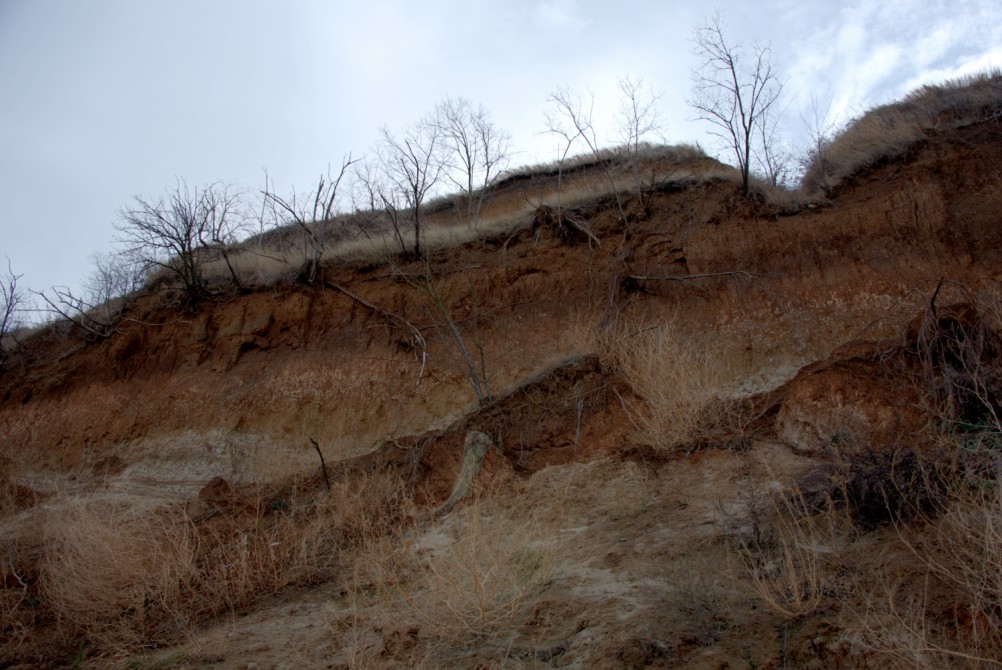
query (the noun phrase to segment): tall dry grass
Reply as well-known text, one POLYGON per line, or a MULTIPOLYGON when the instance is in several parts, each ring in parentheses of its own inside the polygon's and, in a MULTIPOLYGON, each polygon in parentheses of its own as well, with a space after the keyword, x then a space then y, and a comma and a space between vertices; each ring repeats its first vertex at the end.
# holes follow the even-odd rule
POLYGON ((809 193, 830 191, 859 171, 884 161, 896 160, 905 154, 930 131, 959 127, 985 120, 1002 118, 1002 71, 997 69, 935 85, 926 85, 906 96, 902 101, 874 108, 848 123, 843 131, 826 142, 807 159, 801 182, 801 188, 809 193))
POLYGON ((597 335, 597 346, 606 363, 625 378, 635 393, 644 400, 644 409, 638 415, 639 439, 657 449, 672 451, 685 448, 720 419, 726 404, 722 396, 723 390, 733 375, 726 355, 710 346, 708 340, 683 332, 673 316, 661 321, 635 324, 619 323, 597 335))
POLYGON ((983 669, 1002 667, 1002 479, 1002 461, 999 457, 997 440, 991 454, 980 454, 973 462, 967 458, 951 467, 945 476, 946 489, 935 499, 937 504, 917 525, 898 527, 899 561, 895 569, 875 576, 880 588, 874 589, 856 623, 858 638, 865 648, 887 659, 894 667, 983 669))
POLYGON ((826 597, 834 594, 840 590, 839 574, 844 568, 846 546, 856 539, 857 535, 850 516, 833 504, 830 499, 820 508, 808 501, 803 491, 795 486, 789 489, 775 492, 763 501, 755 500, 762 508, 748 511, 754 527, 739 535, 737 550, 754 593, 768 609, 789 621, 809 616, 817 611, 826 597))
POLYGON ((358 476, 333 483, 330 493, 312 480, 289 481, 281 485, 252 488, 213 503, 206 514, 193 515, 183 506, 170 505, 145 514, 128 507, 87 503, 52 512, 45 523, 43 557, 39 566, 40 600, 56 620, 64 639, 81 641, 91 658, 122 658, 141 650, 181 642, 206 620, 249 605, 262 596, 293 586, 336 579, 352 554, 373 537, 386 535, 407 521, 410 497, 402 479, 391 473, 358 476))
POLYGON ((488 492, 480 492, 454 511, 432 523, 426 523, 402 530, 399 534, 370 538, 366 548, 355 556, 347 594, 331 624, 340 648, 337 658, 351 667, 371 667, 385 661, 387 634, 406 643, 399 662, 430 663, 443 650, 477 647, 504 650, 516 641, 539 604, 560 560, 559 515, 553 516, 554 510, 524 514, 497 505, 488 492), (373 642, 373 632, 382 631, 383 646, 373 642))
POLYGON ((456 513, 457 536, 444 547, 425 547, 419 542, 415 547, 417 572, 414 586, 400 590, 408 607, 426 631, 434 637, 465 645, 476 639, 497 640, 511 635, 529 616, 543 586, 552 577, 556 560, 556 530, 553 523, 544 521, 539 515, 518 518, 499 509, 490 509, 477 498, 456 513))

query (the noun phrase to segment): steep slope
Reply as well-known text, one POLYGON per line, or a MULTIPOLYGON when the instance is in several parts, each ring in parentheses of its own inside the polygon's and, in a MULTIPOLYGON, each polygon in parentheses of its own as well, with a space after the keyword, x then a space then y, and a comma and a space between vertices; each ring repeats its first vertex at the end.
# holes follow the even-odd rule
MULTIPOLYGON (((876 166, 839 187, 828 200, 794 214, 739 198, 739 185, 707 161, 701 177, 664 181, 643 205, 625 194, 622 212, 610 194, 575 204, 572 216, 596 238, 581 233, 555 210, 540 208, 509 231, 432 253, 422 262, 399 257, 329 264, 316 284, 287 283, 205 304, 195 313, 184 313, 158 293, 140 297, 117 333, 102 342, 88 341, 72 329, 53 327, 25 343, 0 381, 0 457, 10 491, 3 536, 11 547, 42 542, 31 530, 49 516, 85 501, 116 501, 138 509, 192 500, 217 476, 233 487, 280 482, 318 472, 317 441, 328 464, 412 474, 419 508, 445 499, 458 469, 466 430, 483 430, 496 442, 480 479, 497 490, 494 516, 518 515, 520 497, 561 517, 562 563, 536 613, 536 633, 522 627, 512 660, 533 668, 557 659, 581 667, 660 667, 697 661, 707 648, 705 664, 771 663, 781 645, 771 618, 740 628, 740 617, 756 617, 748 596, 720 596, 716 584, 700 586, 684 543, 706 561, 726 554, 723 528, 750 494, 799 477, 812 463, 775 441, 776 396, 770 394, 805 364, 825 358, 840 345, 899 335, 941 286, 940 304, 995 295, 1002 270, 1002 131, 991 121, 928 137, 904 162, 876 166), (652 454, 639 434, 645 412, 600 337, 619 323, 641 328, 670 316, 678 337, 699 342, 726 366, 719 394, 744 399, 756 416, 706 443, 733 446, 743 430, 753 442, 754 468, 740 451, 721 451, 684 461, 652 454), (744 662, 736 649, 759 626, 769 649, 748 647, 744 662), (683 624, 695 628, 670 644, 656 631, 683 624), (491 396, 479 404, 473 389, 479 379, 491 396), (593 610, 586 620, 567 614, 593 610)), ((369 648, 389 668, 419 662, 462 667, 495 662, 500 652, 488 643, 465 656, 408 641, 409 629, 383 630, 378 605, 334 600, 335 634, 323 627, 324 649, 305 652, 308 665, 327 657, 350 665, 338 627, 379 638, 369 648), (346 626, 349 615, 373 622, 370 628, 346 626)), ((800 658, 830 659, 834 638, 799 620, 800 658), (810 635, 822 641, 811 658, 810 635)), ((206 645, 233 667, 254 660, 253 653, 212 633, 206 645)), ((426 535, 460 534, 456 515, 421 526, 426 535)), ((5 586, 13 594, 21 584, 12 556, 5 586)), ((314 602, 303 610, 317 618, 325 606, 314 602)), ((277 664, 288 650, 265 652, 277 664)))

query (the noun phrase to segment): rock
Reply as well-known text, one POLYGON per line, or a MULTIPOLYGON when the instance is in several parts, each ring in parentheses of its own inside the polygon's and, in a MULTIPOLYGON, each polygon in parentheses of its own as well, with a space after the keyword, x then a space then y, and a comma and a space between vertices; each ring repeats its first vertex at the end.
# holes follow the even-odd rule
POLYGON ((878 360, 864 356, 813 364, 802 369, 790 383, 789 391, 777 415, 776 424, 778 437, 798 450, 810 452, 837 449, 860 449, 909 441, 925 425, 926 419, 918 392, 912 383, 878 360))

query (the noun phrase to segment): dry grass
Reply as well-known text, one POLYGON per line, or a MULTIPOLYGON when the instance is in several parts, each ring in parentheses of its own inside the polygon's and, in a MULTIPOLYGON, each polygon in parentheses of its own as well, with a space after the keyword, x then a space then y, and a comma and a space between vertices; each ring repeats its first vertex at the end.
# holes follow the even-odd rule
POLYGON ((333 484, 330 494, 315 482, 299 480, 268 487, 252 487, 211 504, 198 516, 179 505, 166 506, 147 514, 124 507, 86 503, 50 513, 44 527, 43 556, 37 568, 39 585, 38 600, 55 619, 64 640, 84 645, 90 658, 123 658, 138 651, 183 641, 201 623, 223 613, 245 607, 263 596, 289 587, 336 579, 349 556, 375 537, 386 535, 406 522, 410 499, 399 476, 387 474, 362 475, 333 484))
POLYGON ((599 349, 606 362, 624 377, 635 392, 644 400, 645 408, 638 421, 642 441, 658 449, 677 450, 693 443, 697 437, 720 418, 718 411, 725 405, 720 393, 732 376, 726 357, 696 337, 684 334, 673 318, 661 322, 637 324, 618 324, 599 335, 599 349))
POLYGON ((860 637, 866 647, 885 657, 898 667, 921 668, 1002 668, 1002 578, 1002 464, 999 460, 996 442, 992 447, 993 453, 983 453, 952 468, 945 479, 950 488, 937 498, 937 507, 923 519, 923 524, 898 528, 898 538, 902 557, 896 570, 877 575, 880 589, 872 594, 858 622, 860 637))
POLYGON ((181 615, 190 604, 192 589, 196 586, 198 537, 190 520, 179 507, 166 508, 151 516, 136 515, 127 509, 83 505, 61 513, 47 523, 44 560, 41 568, 43 597, 62 625, 112 653, 139 647, 148 642, 172 639, 181 631, 166 629, 175 625, 186 626, 190 619, 181 615))
POLYGON ((450 649, 468 649, 474 645, 503 649, 513 642, 540 602, 544 588, 555 572, 559 554, 557 522, 538 513, 520 515, 491 501, 486 493, 480 493, 460 508, 432 524, 390 536, 375 537, 355 557, 346 605, 333 622, 333 633, 340 638, 341 657, 351 667, 367 667, 377 661, 378 646, 372 645, 373 630, 401 637, 420 648, 409 651, 426 660, 450 649))
MULTIPOLYGON (((473 227, 460 220, 454 195, 443 196, 428 203, 422 246, 429 252, 460 246, 475 240, 513 231, 529 223, 534 207, 543 204, 565 207, 577 207, 615 192, 630 193, 635 187, 625 147, 603 150, 598 158, 589 153, 565 161, 559 193, 557 189, 557 164, 527 166, 507 173, 495 186, 493 195, 486 200, 480 220, 473 227)), ((296 226, 282 226, 251 238, 229 252, 229 260, 241 282, 250 287, 264 287, 295 278, 313 256, 313 249, 306 233, 296 226)), ((312 224, 323 227, 326 248, 321 258, 323 262, 381 260, 398 254, 402 251, 388 218, 380 212, 361 211, 339 216, 335 221, 312 224)), ((672 146, 644 145, 639 152, 645 180, 655 187, 714 178, 730 178, 735 171, 722 163, 709 169, 704 163, 708 158, 699 146, 685 145, 672 146)), ((203 263, 203 275, 212 283, 227 283, 231 277, 229 268, 221 257, 203 263)), ((404 240, 411 244, 413 230, 403 230, 404 240)))
POLYGON ((795 488, 772 497, 767 508, 753 513, 766 517, 755 522, 762 525, 740 542, 739 552, 755 593, 770 610, 791 621, 813 614, 820 606, 824 598, 836 591, 837 574, 843 562, 842 549, 856 536, 851 521, 845 513, 829 503, 821 512, 811 509, 802 492, 795 488))
POLYGON ((475 501, 456 513, 456 537, 449 539, 445 547, 429 547, 420 542, 415 546, 417 571, 415 586, 401 590, 404 600, 424 629, 435 637, 455 643, 467 644, 476 639, 496 640, 508 637, 527 619, 541 589, 552 576, 556 557, 556 531, 552 523, 544 523, 537 515, 519 519, 499 509, 489 510, 481 500, 475 501))
POLYGON ((897 159, 906 153, 930 131, 964 126, 984 120, 1002 118, 1002 71, 994 70, 977 75, 920 88, 899 102, 874 108, 851 122, 818 153, 810 157, 800 184, 807 193, 828 192, 859 171, 882 162, 897 159))

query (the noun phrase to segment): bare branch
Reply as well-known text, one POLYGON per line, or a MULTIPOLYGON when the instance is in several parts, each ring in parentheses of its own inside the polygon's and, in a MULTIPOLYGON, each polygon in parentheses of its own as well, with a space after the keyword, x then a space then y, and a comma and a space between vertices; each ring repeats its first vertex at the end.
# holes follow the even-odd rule
POLYGON ((189 305, 193 306, 209 294, 209 288, 201 272, 202 264, 224 251, 234 240, 243 223, 237 212, 237 197, 219 183, 192 189, 182 180, 178 180, 176 187, 163 197, 153 200, 137 196, 134 207, 122 210, 116 227, 120 234, 118 241, 124 245, 125 252, 140 261, 145 269, 161 268, 178 279, 187 296, 189 305))
POLYGON ((341 166, 336 175, 332 175, 330 165, 326 173, 319 176, 316 187, 300 200, 294 189, 288 199, 278 196, 268 181, 267 172, 265 188, 261 193, 263 211, 270 207, 278 225, 294 224, 302 232, 309 262, 307 277, 311 283, 317 278, 323 255, 326 250, 331 227, 337 216, 337 196, 342 183, 352 166, 362 159, 353 159, 349 153, 342 160, 341 166), (278 213, 284 211, 284 216, 278 213))
POLYGON ((511 153, 511 138, 507 132, 496 127, 484 106, 474 107, 468 100, 461 98, 447 98, 435 108, 431 120, 441 134, 447 156, 443 161, 445 168, 444 176, 461 190, 466 205, 465 218, 467 225, 473 228, 479 221, 481 209, 489 195, 491 186, 499 173, 507 167, 511 153))
POLYGON ((0 283, 0 365, 6 358, 9 346, 13 344, 12 339, 12 333, 21 325, 19 314, 26 299, 25 293, 17 284, 23 275, 15 274, 11 268, 10 259, 7 258, 7 274, 0 283))
POLYGON ((639 78, 635 80, 628 76, 619 80, 618 85, 622 95, 618 116, 619 130, 619 138, 627 150, 635 189, 640 203, 644 204, 643 185, 639 171, 640 151, 646 137, 663 129, 663 124, 657 108, 657 104, 661 96, 649 89, 645 90, 643 78, 639 78))
POLYGON ((428 121, 421 121, 398 136, 385 127, 381 130, 382 136, 379 151, 382 173, 391 191, 380 195, 386 204, 400 202, 408 212, 414 231, 414 242, 413 253, 415 257, 421 257, 422 206, 426 198, 442 177, 445 165, 442 155, 442 132, 436 125, 428 121))
POLYGON ((750 65, 746 65, 741 45, 729 43, 724 34, 719 14, 706 24, 696 29, 695 53, 699 61, 692 73, 693 94, 688 104, 697 111, 697 118, 708 122, 716 128, 710 134, 722 139, 734 154, 742 177, 742 192, 748 196, 751 163, 761 150, 755 146, 755 131, 759 128, 763 138, 767 138, 773 126, 768 119, 776 112, 775 106, 782 90, 782 85, 771 61, 771 53, 768 47, 755 47, 750 58, 750 65))

